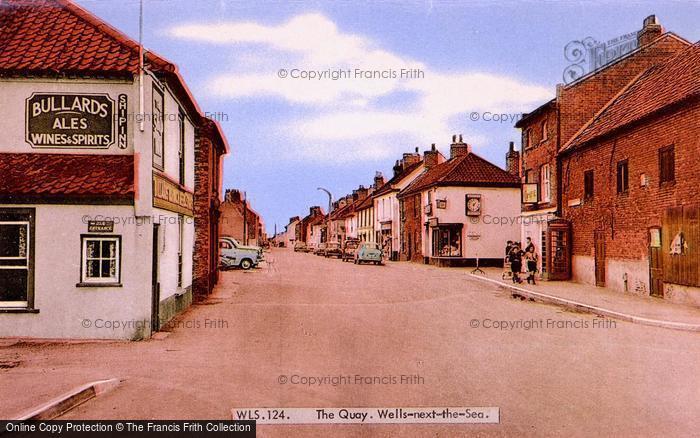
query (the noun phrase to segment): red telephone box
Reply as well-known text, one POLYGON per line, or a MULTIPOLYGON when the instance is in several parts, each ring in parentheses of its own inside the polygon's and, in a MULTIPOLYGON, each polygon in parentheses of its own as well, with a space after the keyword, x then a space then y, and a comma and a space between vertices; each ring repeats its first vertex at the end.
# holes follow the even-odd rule
POLYGON ((563 219, 556 219, 548 221, 547 234, 547 246, 548 250, 546 263, 548 276, 549 280, 569 280, 571 277, 571 226, 569 222, 563 219))

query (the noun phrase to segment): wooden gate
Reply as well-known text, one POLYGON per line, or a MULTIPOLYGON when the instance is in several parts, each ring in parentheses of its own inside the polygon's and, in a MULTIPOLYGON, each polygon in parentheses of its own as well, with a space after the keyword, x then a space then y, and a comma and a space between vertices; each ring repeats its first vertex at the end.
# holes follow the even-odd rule
POLYGON ((652 296, 663 297, 663 266, 662 247, 663 249, 661 228, 657 227, 653 227, 649 229, 649 269, 650 293, 652 296))
POLYGON ((604 231, 594 231, 594 249, 596 286, 603 287, 605 286, 605 236, 604 231))

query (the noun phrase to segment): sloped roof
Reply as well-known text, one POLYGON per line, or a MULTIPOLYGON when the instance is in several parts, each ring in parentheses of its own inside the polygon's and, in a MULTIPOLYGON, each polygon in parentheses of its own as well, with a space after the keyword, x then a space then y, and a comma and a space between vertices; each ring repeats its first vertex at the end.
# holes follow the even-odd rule
POLYGON ((700 43, 696 43, 664 63, 650 68, 637 77, 619 94, 614 98, 595 116, 562 148, 561 153, 566 153, 581 147, 595 139, 627 126, 670 106, 690 98, 700 95, 700 43))
POLYGON ((355 211, 358 211, 366 209, 373 206, 373 194, 369 194, 365 199, 358 203, 359 204, 355 207, 355 211))
MULTIPOLYGON (((133 77, 139 73, 139 56, 142 47, 135 41, 86 10, 69 0, 0 0, 0 77, 43 75, 74 75, 108 77, 133 77)), ((206 119, 178 70, 177 66, 154 52, 146 51, 144 57, 144 67, 161 76, 170 86, 173 92, 197 122, 202 123, 212 137, 223 149, 223 153, 229 153, 228 143, 218 122, 206 119)))
POLYGON ((0 153, 0 199, 10 202, 28 198, 35 199, 60 200, 68 198, 111 198, 129 200, 134 198, 134 159, 132 155, 45 154, 29 153, 0 153))
MULTIPOLYGON (((139 70, 139 45, 125 35, 80 7, 68 0, 0 0, 0 71, 76 74, 108 73, 117 74, 137 74, 139 70)), ((175 71, 174 65, 150 52, 146 58, 148 67, 154 71, 175 71)))
POLYGON ((405 168, 399 173, 395 175, 375 192, 371 195, 374 197, 380 196, 395 190, 394 186, 399 183, 403 180, 415 170, 423 165, 423 161, 422 160, 415 163, 411 164, 405 168))
POLYGON ((491 163, 471 152, 465 155, 456 157, 432 167, 424 173, 416 178, 412 183, 399 193, 399 197, 414 194, 433 186, 460 186, 483 187, 519 187, 520 179, 516 176, 491 163))

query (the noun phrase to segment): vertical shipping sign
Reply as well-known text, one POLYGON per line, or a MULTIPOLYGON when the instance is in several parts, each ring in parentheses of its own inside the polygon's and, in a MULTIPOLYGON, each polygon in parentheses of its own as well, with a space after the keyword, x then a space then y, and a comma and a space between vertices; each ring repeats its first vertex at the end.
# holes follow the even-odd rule
POLYGON ((127 94, 120 94, 118 97, 118 124, 117 128, 118 134, 118 147, 121 149, 126 149, 128 145, 127 141, 127 128, 128 106, 127 94))

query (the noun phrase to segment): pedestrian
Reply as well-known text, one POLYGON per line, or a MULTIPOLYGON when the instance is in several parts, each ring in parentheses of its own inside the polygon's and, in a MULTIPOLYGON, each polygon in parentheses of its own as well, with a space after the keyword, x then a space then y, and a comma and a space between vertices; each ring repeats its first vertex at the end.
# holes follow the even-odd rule
POLYGON ((513 241, 509 240, 508 239, 507 244, 505 250, 505 261, 507 262, 513 245, 513 241))
POLYGON ((538 257, 535 251, 534 245, 527 247, 530 249, 525 252, 526 267, 528 274, 527 280, 528 284, 532 283, 534 285, 536 284, 535 279, 535 275, 537 271, 537 261, 538 257))
POLYGON ((530 252, 531 250, 534 254, 535 250, 535 247, 532 241, 531 237, 527 237, 526 240, 526 247, 524 251, 526 253, 530 252))
POLYGON ((509 257, 509 260, 511 264, 512 281, 515 283, 522 283, 522 280, 520 278, 520 274, 522 267, 522 259, 523 253, 518 242, 513 244, 509 257))

